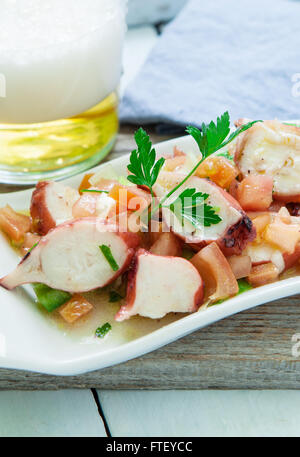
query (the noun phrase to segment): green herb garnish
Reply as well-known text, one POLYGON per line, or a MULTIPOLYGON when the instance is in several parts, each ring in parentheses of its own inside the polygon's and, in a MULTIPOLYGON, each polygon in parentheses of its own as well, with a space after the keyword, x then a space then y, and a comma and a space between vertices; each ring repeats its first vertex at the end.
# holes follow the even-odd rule
POLYGON ((112 254, 110 247, 106 245, 101 245, 99 247, 102 253, 111 267, 113 271, 118 271, 119 269, 119 267, 115 259, 112 254))
POLYGON ((225 112, 220 118, 218 116, 216 124, 212 121, 207 125, 203 123, 200 130, 197 128, 189 125, 186 130, 196 141, 202 154, 201 162, 198 165, 213 153, 226 146, 236 138, 241 133, 249 129, 256 123, 261 121, 252 121, 237 128, 230 136, 230 120, 229 113, 225 112))
POLYGON ((33 284, 33 288, 36 294, 38 301, 48 312, 52 312, 59 307, 71 299, 72 295, 66 292, 58 290, 53 289, 44 284, 33 284))
POLYGON ((83 189, 79 192, 84 193, 104 193, 109 194, 109 191, 103 190, 87 189, 83 189))
POLYGON ((31 251, 40 243, 38 242, 36 243, 31 247, 27 253, 27 256, 30 252, 31 254, 31 251))
POLYGON ((205 158, 217 151, 230 132, 230 119, 229 114, 227 111, 220 117, 218 117, 216 123, 212 121, 208 124, 202 123, 200 131, 197 127, 189 126, 185 130, 193 137, 197 143, 202 154, 205 158))
POLYGON ((239 289, 238 295, 243 293, 247 291, 252 289, 253 288, 245 279, 241 279, 237 281, 239 282, 238 283, 239 289))
POLYGON ((178 219, 185 219, 192 224, 195 228, 204 227, 209 227, 212 225, 218 224, 222 219, 217 215, 217 209, 204 202, 209 198, 209 195, 204 193, 198 192, 193 188, 189 188, 182 192, 179 196, 173 203, 168 206, 178 219))
MULTIPOLYGON (((196 141, 202 155, 201 159, 184 179, 167 194, 161 200, 157 205, 153 205, 148 221, 155 215, 158 210, 162 208, 164 203, 194 174, 201 163, 210 155, 229 144, 232 141, 241 133, 247 130, 254 124, 261 121, 252 121, 240 127, 230 134, 230 118, 227 111, 222 116, 218 117, 216 123, 212 121, 208 124, 203 123, 200 131, 197 127, 188 126, 187 131, 196 141)), ((127 179, 134 184, 148 187, 154 200, 153 186, 158 178, 159 173, 165 162, 164 157, 156 161, 156 154, 149 137, 141 127, 135 134, 135 139, 138 149, 133 151, 130 156, 130 163, 127 170, 131 173, 127 179)), ((205 227, 205 218, 199 219, 191 218, 191 209, 186 205, 181 205, 181 216, 187 219, 191 219, 192 223, 203 224, 205 227)), ((222 219, 215 214, 217 210, 211 207, 210 211, 206 212, 210 219, 209 225, 219 223, 222 219)), ((187 189, 186 191, 196 191, 193 189, 187 189)), ((182 193, 178 198, 182 201, 182 193)), ((198 199, 195 195, 193 199, 198 199)))
POLYGON ((95 332, 96 337, 100 338, 104 338, 107 334, 112 328, 111 324, 107 323, 105 323, 102 327, 98 327, 95 332))
POLYGON ((124 297, 125 296, 123 296, 117 292, 113 290, 110 290, 109 295, 109 302, 112 303, 121 301, 124 297))
POLYGON ((152 188, 156 181, 159 173, 165 162, 165 158, 161 158, 156 162, 156 152, 154 148, 152 148, 152 144, 148 135, 141 127, 135 134, 135 139, 137 146, 137 150, 132 150, 130 157, 130 163, 127 168, 131 174, 127 178, 131 183, 142 186, 147 186, 153 195, 152 188))

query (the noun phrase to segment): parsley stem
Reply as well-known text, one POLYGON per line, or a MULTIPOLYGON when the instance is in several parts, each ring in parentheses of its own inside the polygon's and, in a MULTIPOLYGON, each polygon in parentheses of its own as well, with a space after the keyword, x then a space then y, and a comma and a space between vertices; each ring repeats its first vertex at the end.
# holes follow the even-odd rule
POLYGON ((150 215, 150 219, 154 216, 157 211, 163 207, 163 203, 175 193, 191 176, 195 173, 197 169, 204 159, 204 156, 202 156, 201 160, 195 166, 185 178, 176 186, 165 196, 162 199, 159 203, 159 204, 155 206, 150 215))
MULTIPOLYGON (((175 193, 183 184, 187 182, 190 177, 195 173, 200 164, 209 156, 201 151, 202 155, 201 159, 182 181, 170 191, 167 195, 163 197, 159 204, 154 207, 150 214, 150 220, 160 208, 162 208, 163 203, 175 193)), ((254 121, 247 124, 243 126, 238 129, 232 134, 223 142, 216 147, 209 155, 214 153, 226 146, 235 139, 238 134, 248 129, 257 122, 263 122, 259 120, 260 121, 254 121)))

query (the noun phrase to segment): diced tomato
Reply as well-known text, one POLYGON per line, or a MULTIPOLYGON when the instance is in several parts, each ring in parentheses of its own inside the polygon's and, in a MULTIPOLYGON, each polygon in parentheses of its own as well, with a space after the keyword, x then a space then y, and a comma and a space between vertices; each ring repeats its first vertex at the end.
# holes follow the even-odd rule
POLYGON ((79 191, 81 194, 82 190, 89 189, 92 187, 100 190, 109 191, 119 182, 117 180, 102 178, 103 177, 97 178, 98 177, 94 174, 90 173, 85 175, 79 187, 79 191))
POLYGON ((22 245, 21 250, 22 255, 26 255, 33 247, 35 245, 38 243, 41 237, 38 235, 29 232, 24 234, 24 241, 22 245))
POLYGON ((257 236, 257 238, 260 238, 262 235, 267 226, 267 225, 271 223, 271 214, 267 213, 262 213, 264 214, 258 215, 252 219, 253 224, 256 230, 257 236))
POLYGON ((93 305, 86 300, 82 295, 75 294, 70 300, 59 308, 58 311, 65 321, 72 324, 80 318, 87 314, 93 309, 93 305))
POLYGON ((250 273, 252 266, 251 258, 247 255, 234 255, 228 258, 227 259, 227 260, 231 268, 236 279, 239 279, 247 277, 250 273))
POLYGON ((85 189, 89 189, 91 186, 90 179, 93 175, 93 173, 89 173, 84 176, 78 189, 79 191, 80 192, 85 189))
POLYGON ((109 197, 113 198, 117 203, 117 213, 121 213, 128 210, 137 211, 143 210, 147 208, 151 201, 151 197, 149 193, 137 187, 133 186, 127 187, 117 184, 112 187, 109 193, 109 197))
POLYGON ((156 219, 152 219, 151 222, 151 224, 149 228, 149 235, 151 243, 151 245, 155 243, 158 240, 162 233, 169 232, 170 230, 165 221, 160 221, 156 219))
POLYGON ((209 157, 200 164, 195 174, 201 178, 209 178, 218 185, 223 188, 228 189, 233 180, 238 176, 239 172, 237 168, 231 161, 224 157, 220 156, 213 156, 209 157))
POLYGON ((283 252, 291 254, 295 251, 297 245, 300 240, 300 229, 299 225, 293 224, 286 224, 277 220, 268 225, 264 232, 263 237, 268 243, 275 245, 283 252))
POLYGON ((72 211, 73 217, 75 218, 86 217, 90 217, 95 215, 98 196, 98 194, 96 193, 88 193, 89 192, 82 194, 82 195, 73 206, 72 211))
POLYGON ((277 267, 271 262, 270 262, 259 265, 255 266, 254 266, 251 271, 247 279, 250 284, 255 287, 260 286, 273 282, 277 280, 279 276, 279 271, 277 267))
POLYGON ((25 233, 29 232, 31 229, 31 219, 27 216, 16 212, 7 204, 5 208, 0 209, 0 229, 7 234, 11 241, 17 244, 21 244, 24 240, 25 233))
POLYGON ((118 182, 117 180, 102 178, 99 179, 98 178, 94 184, 94 181, 92 187, 94 187, 97 189, 105 191, 110 192, 114 186, 118 184, 118 182))
POLYGON ((294 252, 290 254, 286 253, 283 253, 283 257, 285 264, 285 269, 288 269, 292 267, 299 261, 300 257, 300 244, 298 243, 294 252))
POLYGON ((286 224, 290 224, 291 222, 291 216, 288 210, 284 205, 279 211, 277 216, 280 220, 282 222, 286 224))
POLYGON ((170 256, 177 257, 181 256, 182 252, 182 245, 177 236, 176 236, 171 232, 161 234, 157 240, 151 247, 150 252, 153 254, 164 256, 170 256))
POLYGON ((262 211, 267 210, 270 206, 272 202, 273 182, 273 177, 266 175, 252 175, 245 178, 240 184, 237 189, 237 199, 245 211, 262 211))
POLYGON ((205 298, 214 302, 223 299, 236 295, 239 289, 237 281, 229 264, 223 253, 215 242, 214 242, 199 251, 191 260, 191 263, 197 268, 204 281, 205 287, 205 298))

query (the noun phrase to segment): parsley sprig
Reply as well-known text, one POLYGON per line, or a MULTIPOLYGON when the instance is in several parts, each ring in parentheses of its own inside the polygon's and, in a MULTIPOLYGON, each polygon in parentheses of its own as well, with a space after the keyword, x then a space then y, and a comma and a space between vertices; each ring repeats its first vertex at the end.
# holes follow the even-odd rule
POLYGON ((152 148, 152 144, 148 135, 141 127, 135 134, 135 140, 137 145, 137 149, 133 150, 130 156, 130 164, 128 165, 128 169, 131 174, 126 178, 131 182, 137 185, 148 187, 153 195, 153 191, 152 189, 157 179, 159 173, 165 162, 165 158, 161 158, 156 162, 156 152, 154 148, 152 148))
MULTIPOLYGON (((230 134, 230 117, 227 111, 217 119, 216 123, 212 121, 208 124, 203 123, 200 129, 189 125, 186 130, 196 141, 202 155, 200 160, 181 182, 162 198, 158 205, 154 205, 150 215, 150 219, 179 188, 183 186, 196 171, 199 166, 207 157, 226 146, 236 138, 241 133, 249 129, 257 122, 263 121, 253 121, 243 125, 230 134)), ((156 161, 156 152, 146 132, 141 128, 135 133, 135 140, 137 145, 137 149, 131 152, 128 170, 131 174, 127 177, 129 181, 137 185, 148 187, 154 200, 153 186, 157 180, 159 173, 165 162, 164 157, 156 161)), ((195 218, 191 215, 195 214, 195 209, 198 205, 199 196, 195 189, 186 189, 177 199, 177 204, 173 207, 178 213, 179 203, 181 208, 180 215, 186 219, 190 219, 193 225, 201 223, 205 225, 206 216, 210 225, 219 223, 221 219, 217 214, 216 209, 206 204, 203 208, 204 212, 204 218, 195 218), (182 204, 183 199, 187 196, 187 192, 195 203, 191 206, 182 204)))
POLYGON ((169 205, 169 209, 173 212, 178 219, 184 220, 184 219, 191 223, 195 228, 208 227, 212 225, 218 224, 222 219, 217 213, 218 209, 211 206, 204 202, 210 197, 207 193, 198 192, 193 188, 188 188, 181 193, 174 202, 169 205))
POLYGON ((239 134, 249 129, 256 123, 261 121, 252 121, 239 127, 229 135, 230 131, 230 117, 227 111, 220 117, 218 117, 215 124, 212 120, 207 126, 204 122, 201 127, 201 130, 193 126, 189 126, 185 129, 196 141, 202 154, 202 158, 198 165, 204 161, 207 157, 231 143, 239 134))
POLYGON ((119 266, 116 261, 111 251, 111 249, 109 246, 105 245, 100 245, 99 248, 109 264, 112 270, 116 272, 117 271, 118 271, 120 267, 119 266))

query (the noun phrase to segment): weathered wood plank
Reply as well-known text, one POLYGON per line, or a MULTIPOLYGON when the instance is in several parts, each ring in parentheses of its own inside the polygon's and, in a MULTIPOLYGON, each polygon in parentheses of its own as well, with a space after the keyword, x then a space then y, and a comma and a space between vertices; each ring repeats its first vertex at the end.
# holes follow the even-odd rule
POLYGON ((155 352, 117 366, 75 377, 58 377, 8 370, 0 370, 0 389, 17 389, 32 390, 97 387, 102 390, 107 389, 230 389, 300 389, 300 358, 295 358, 292 354, 292 335, 300 332, 299 310, 300 296, 285 299, 241 313, 192 334, 155 352))
POLYGON ((251 437, 291 437, 300 435, 300 391, 209 391, 205 391, 113 391, 99 391, 102 408, 112 436, 125 437, 162 437, 166 436, 173 437, 251 437))
POLYGON ((91 391, 70 391, 52 392, 0 392, 0 437, 41 437, 45 436, 58 437, 107 437, 104 425, 99 413, 91 391))

